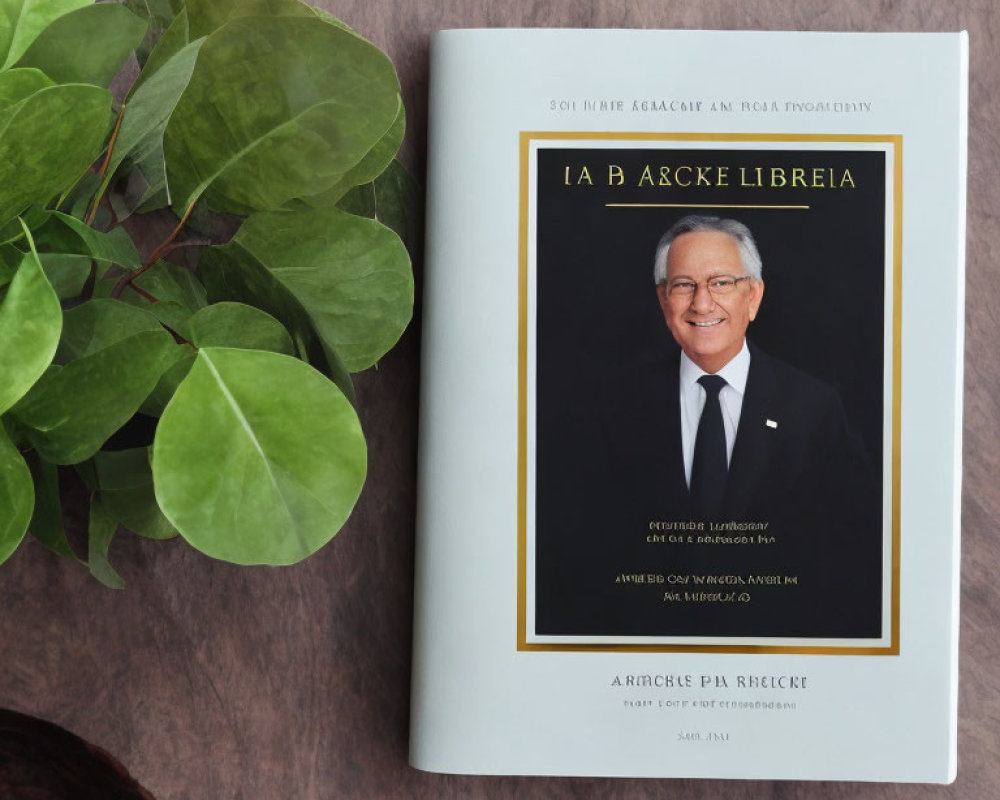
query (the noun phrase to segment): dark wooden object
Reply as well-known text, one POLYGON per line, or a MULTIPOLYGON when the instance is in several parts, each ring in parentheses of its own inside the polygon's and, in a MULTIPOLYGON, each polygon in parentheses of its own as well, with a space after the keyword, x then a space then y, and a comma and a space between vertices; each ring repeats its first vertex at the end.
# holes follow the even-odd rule
POLYGON ((4 800, 136 800, 155 800, 127 772, 123 766, 107 753, 54 724, 8 710, 0 710, 0 797, 4 800))
POLYGON ((113 545, 112 559, 129 584, 123 594, 106 590, 76 568, 28 541, 0 572, 0 704, 52 720, 111 751, 159 799, 222 798, 317 800, 321 798, 631 798, 795 800, 956 798, 978 800, 995 797, 1000 779, 1000 598, 996 577, 1000 572, 1000 446, 1000 318, 994 254, 1000 204, 1000 75, 994 42, 1000 30, 1000 6, 984 0, 906 1, 748 0, 739 4, 720 0, 574 0, 558 3, 427 0, 321 0, 321 4, 388 51, 400 73, 410 126, 403 159, 422 175, 425 143, 428 35, 446 27, 524 26, 862 30, 970 30, 971 44, 968 273, 959 778, 953 786, 441 776, 416 772, 406 764, 409 682, 419 317, 396 350, 358 381, 363 421, 370 444, 370 477, 354 517, 333 543, 309 561, 290 569, 240 568, 208 560, 180 542, 158 543, 123 537, 113 545))

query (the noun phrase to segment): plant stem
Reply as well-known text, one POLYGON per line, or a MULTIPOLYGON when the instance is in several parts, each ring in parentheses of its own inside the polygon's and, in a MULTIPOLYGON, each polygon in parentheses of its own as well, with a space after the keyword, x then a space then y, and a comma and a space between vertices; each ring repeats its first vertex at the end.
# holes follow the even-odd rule
POLYGON ((145 263, 136 270, 123 276, 116 284, 109 295, 117 300, 126 286, 131 284, 137 278, 173 249, 171 245, 180 232, 192 213, 198 199, 197 197, 188 208, 176 227, 168 237, 155 248, 145 263))
MULTIPOLYGON (((100 168, 98 175, 102 177, 106 174, 120 130, 126 106, 127 105, 123 102, 118 115, 113 133, 110 140, 105 159, 100 168)), ((99 192, 95 197, 85 220, 86 224, 90 225, 96 216, 103 193, 99 192)))
POLYGON ((152 304, 159 302, 157 298, 137 285, 130 283, 129 282, 128 287, 152 304))

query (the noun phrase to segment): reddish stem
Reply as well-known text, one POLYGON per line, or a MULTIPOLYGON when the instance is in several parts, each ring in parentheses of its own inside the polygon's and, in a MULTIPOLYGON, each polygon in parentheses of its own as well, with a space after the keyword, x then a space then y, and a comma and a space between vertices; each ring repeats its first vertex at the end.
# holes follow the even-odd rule
POLYGON ((177 237, 192 213, 197 201, 197 197, 188 208, 171 234, 155 248, 145 263, 138 269, 125 275, 120 279, 112 290, 110 297, 118 299, 126 286, 132 284, 134 280, 140 276, 170 251, 173 240, 177 237))
POLYGON ((127 286, 152 304, 158 302, 158 298, 157 298, 137 285, 131 283, 127 286))
MULTIPOLYGON (((102 164, 98 173, 99 177, 104 177, 108 168, 120 130, 126 105, 123 103, 120 109, 107 151, 106 156, 102 164)), ((85 220, 86 225, 90 225, 96 216, 100 202, 100 195, 95 199, 85 220)))

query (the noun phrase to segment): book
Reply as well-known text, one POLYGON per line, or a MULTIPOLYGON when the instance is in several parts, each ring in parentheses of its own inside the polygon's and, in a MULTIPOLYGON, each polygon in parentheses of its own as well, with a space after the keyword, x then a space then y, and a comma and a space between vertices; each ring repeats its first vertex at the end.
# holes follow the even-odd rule
POLYGON ((965 34, 872 34, 677 31, 479 30, 440 32, 432 43, 410 763, 421 769, 453 773, 951 782, 956 772, 958 597, 968 40, 965 34))

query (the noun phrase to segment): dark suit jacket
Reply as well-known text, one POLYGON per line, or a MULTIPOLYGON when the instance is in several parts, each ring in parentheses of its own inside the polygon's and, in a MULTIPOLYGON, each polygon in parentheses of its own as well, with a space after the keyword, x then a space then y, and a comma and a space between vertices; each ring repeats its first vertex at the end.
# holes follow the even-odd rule
POLYGON ((881 619, 881 494, 862 443, 849 428, 841 401, 832 388, 750 345, 751 361, 721 516, 715 520, 693 520, 682 457, 679 398, 679 350, 653 362, 626 369, 603 384, 590 402, 569 415, 563 444, 539 445, 537 525, 539 584, 550 579, 553 592, 539 592, 539 622, 556 632, 560 626, 591 634, 855 637, 879 635, 881 619), (669 593, 718 592, 721 585, 750 600, 722 601, 663 600, 669 593), (692 584, 692 576, 776 580, 777 584, 692 584), (662 576, 664 583, 632 583, 627 576, 662 576), (677 523, 701 523, 701 530, 675 530, 677 523), (563 462, 554 474, 545 466, 548 458, 563 462))

